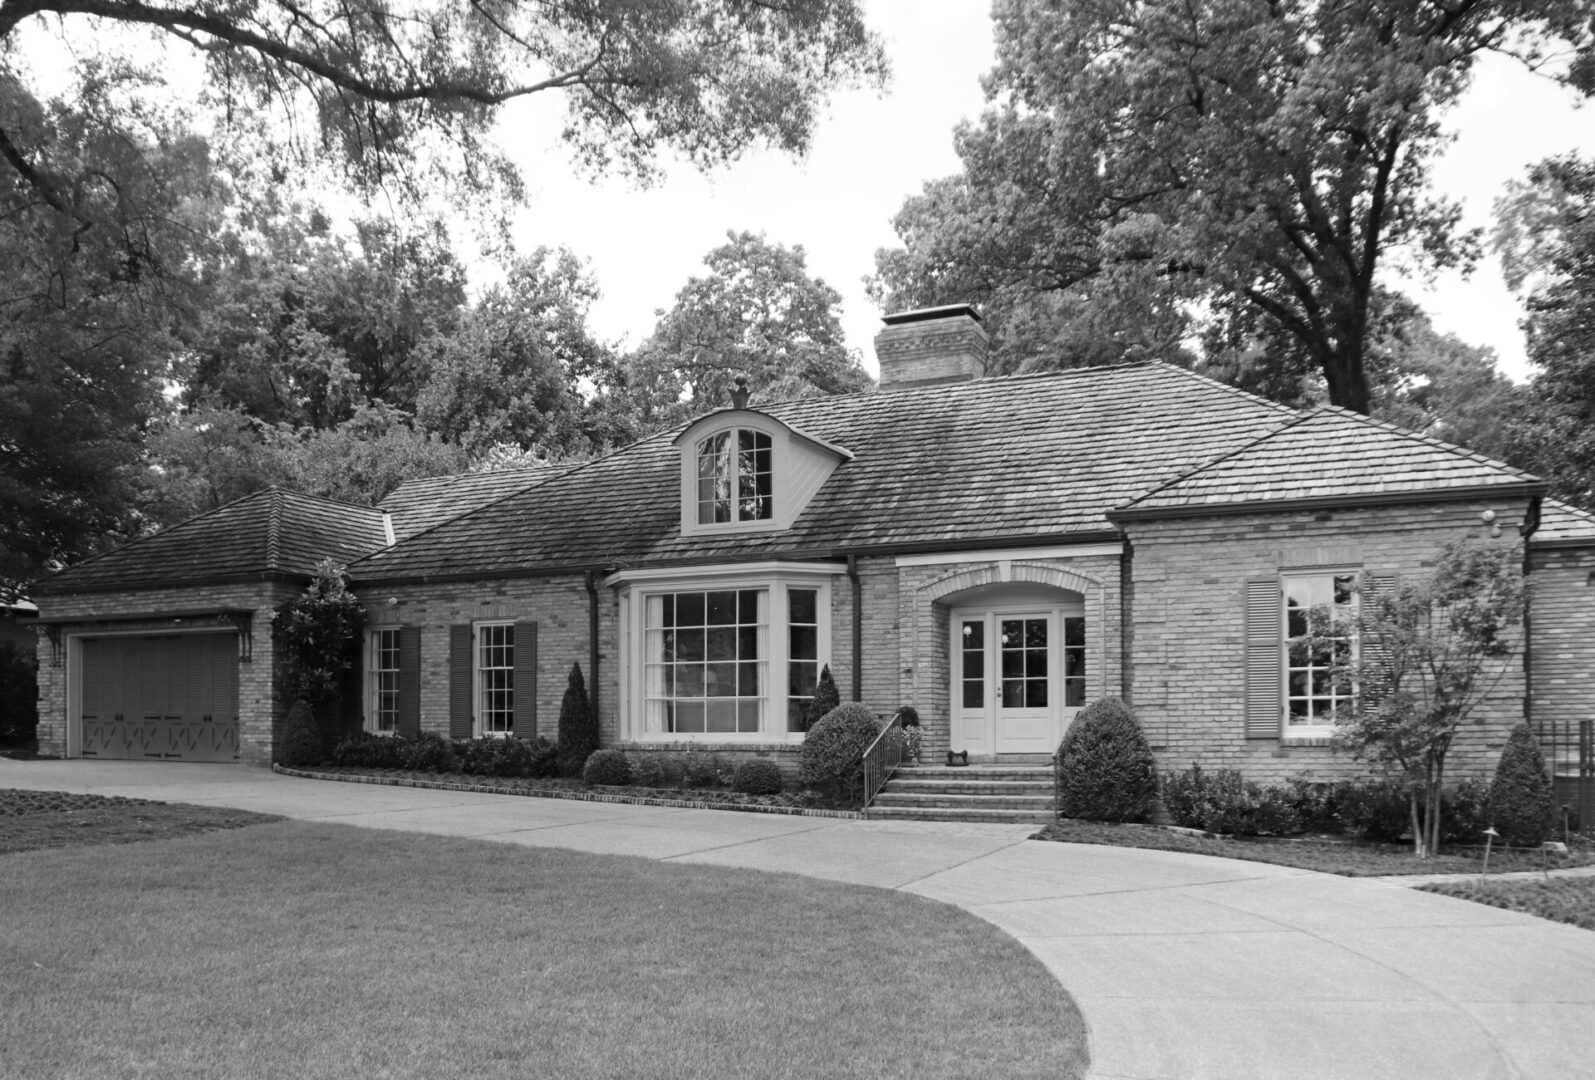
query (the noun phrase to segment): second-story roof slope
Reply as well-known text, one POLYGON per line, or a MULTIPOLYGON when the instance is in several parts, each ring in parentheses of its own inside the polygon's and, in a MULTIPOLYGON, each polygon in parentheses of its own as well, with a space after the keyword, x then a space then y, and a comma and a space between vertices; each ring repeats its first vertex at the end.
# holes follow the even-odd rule
POLYGON ((373 508, 343 503, 271 487, 137 541, 77 564, 30 586, 34 594, 106 591, 255 580, 274 576, 297 579, 311 577, 318 562, 328 557, 345 564, 382 547, 387 541, 382 512, 373 508))
POLYGON ((1294 412, 1167 364, 1146 363, 752 406, 807 434, 851 451, 787 530, 683 537, 680 527, 680 454, 669 431, 577 468, 368 557, 351 570, 363 581, 453 578, 552 571, 557 569, 828 555, 866 549, 932 549, 951 546, 1082 539, 1114 528, 1105 515, 1113 507, 1293 420, 1294 412))

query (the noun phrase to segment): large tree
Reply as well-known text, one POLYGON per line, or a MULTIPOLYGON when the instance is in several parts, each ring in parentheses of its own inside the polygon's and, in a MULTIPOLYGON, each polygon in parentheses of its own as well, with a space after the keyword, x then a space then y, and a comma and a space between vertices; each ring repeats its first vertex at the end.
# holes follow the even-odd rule
POLYGON ((704 256, 708 274, 691 278, 677 294, 674 307, 661 313, 653 336, 625 363, 629 389, 646 427, 673 423, 691 414, 726 406, 735 376, 744 375, 760 401, 851 392, 871 385, 855 353, 846 347, 840 320, 840 293, 808 272, 804 247, 774 243, 761 234, 731 231, 725 243, 704 256))
POLYGON ((1466 89, 1474 61, 1485 51, 1508 52, 1536 64, 1561 45, 1577 56, 1559 77, 1587 93, 1591 87, 1591 0, 1079 0, 998 0, 994 10, 998 63, 987 80, 988 110, 956 133, 965 171, 908 200, 895 223, 905 247, 878 256, 882 292, 893 305, 971 300, 987 304, 1001 344, 1018 349, 1020 359, 1049 346, 1034 326, 1010 344, 1009 312, 1031 318, 1045 296, 1080 297, 1055 303, 1066 327, 1077 324, 1083 304, 1097 309, 1096 350, 1123 355, 1170 355, 1183 339, 1180 319, 1193 319, 1235 350, 1262 347, 1269 363, 1320 373, 1332 403, 1367 413, 1372 404, 1368 355, 1382 268, 1396 255, 1418 271, 1469 264, 1476 238, 1458 229, 1458 207, 1429 189, 1429 165, 1445 143, 1440 115, 1466 89))
POLYGON ((1553 495, 1589 509, 1595 509, 1595 162, 1572 156, 1541 162, 1531 169, 1526 183, 1514 185, 1497 207, 1498 225, 1494 239, 1511 285, 1527 290, 1525 328, 1528 355, 1535 371, 1505 417, 1505 453, 1517 464, 1546 478, 1553 495))

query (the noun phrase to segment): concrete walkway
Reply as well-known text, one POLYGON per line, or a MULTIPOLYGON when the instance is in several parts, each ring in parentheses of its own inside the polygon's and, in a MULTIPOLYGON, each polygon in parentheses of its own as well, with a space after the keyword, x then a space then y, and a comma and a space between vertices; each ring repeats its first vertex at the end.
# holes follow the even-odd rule
POLYGON ((1090 1027, 1092 1076, 1101 1080, 1331 1078, 1570 1078, 1595 1076, 1595 933, 1389 884, 1177 853, 1027 841, 1030 826, 868 822, 640 807, 301 780, 241 766, 48 761, 21 763, 0 759, 0 787, 93 792, 243 808, 309 820, 792 873, 912 892, 962 907, 1006 931, 1030 949, 1075 997, 1090 1027))

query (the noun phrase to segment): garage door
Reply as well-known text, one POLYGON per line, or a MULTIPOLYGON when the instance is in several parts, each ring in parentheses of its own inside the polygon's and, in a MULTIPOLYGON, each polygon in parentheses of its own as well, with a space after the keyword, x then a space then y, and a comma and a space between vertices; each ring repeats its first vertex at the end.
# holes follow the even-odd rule
POLYGON ((238 642, 231 632, 153 636, 107 636, 82 640, 82 752, 85 757, 230 762, 238 758, 238 642))

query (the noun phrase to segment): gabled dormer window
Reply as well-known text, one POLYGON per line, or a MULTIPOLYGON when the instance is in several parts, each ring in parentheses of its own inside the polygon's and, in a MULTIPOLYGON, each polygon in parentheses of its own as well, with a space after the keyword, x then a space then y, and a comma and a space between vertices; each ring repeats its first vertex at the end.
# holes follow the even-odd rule
POLYGON ((697 443, 697 522, 702 525, 765 521, 774 518, 774 477, 772 438, 767 432, 749 428, 736 428, 711 434, 697 443))

